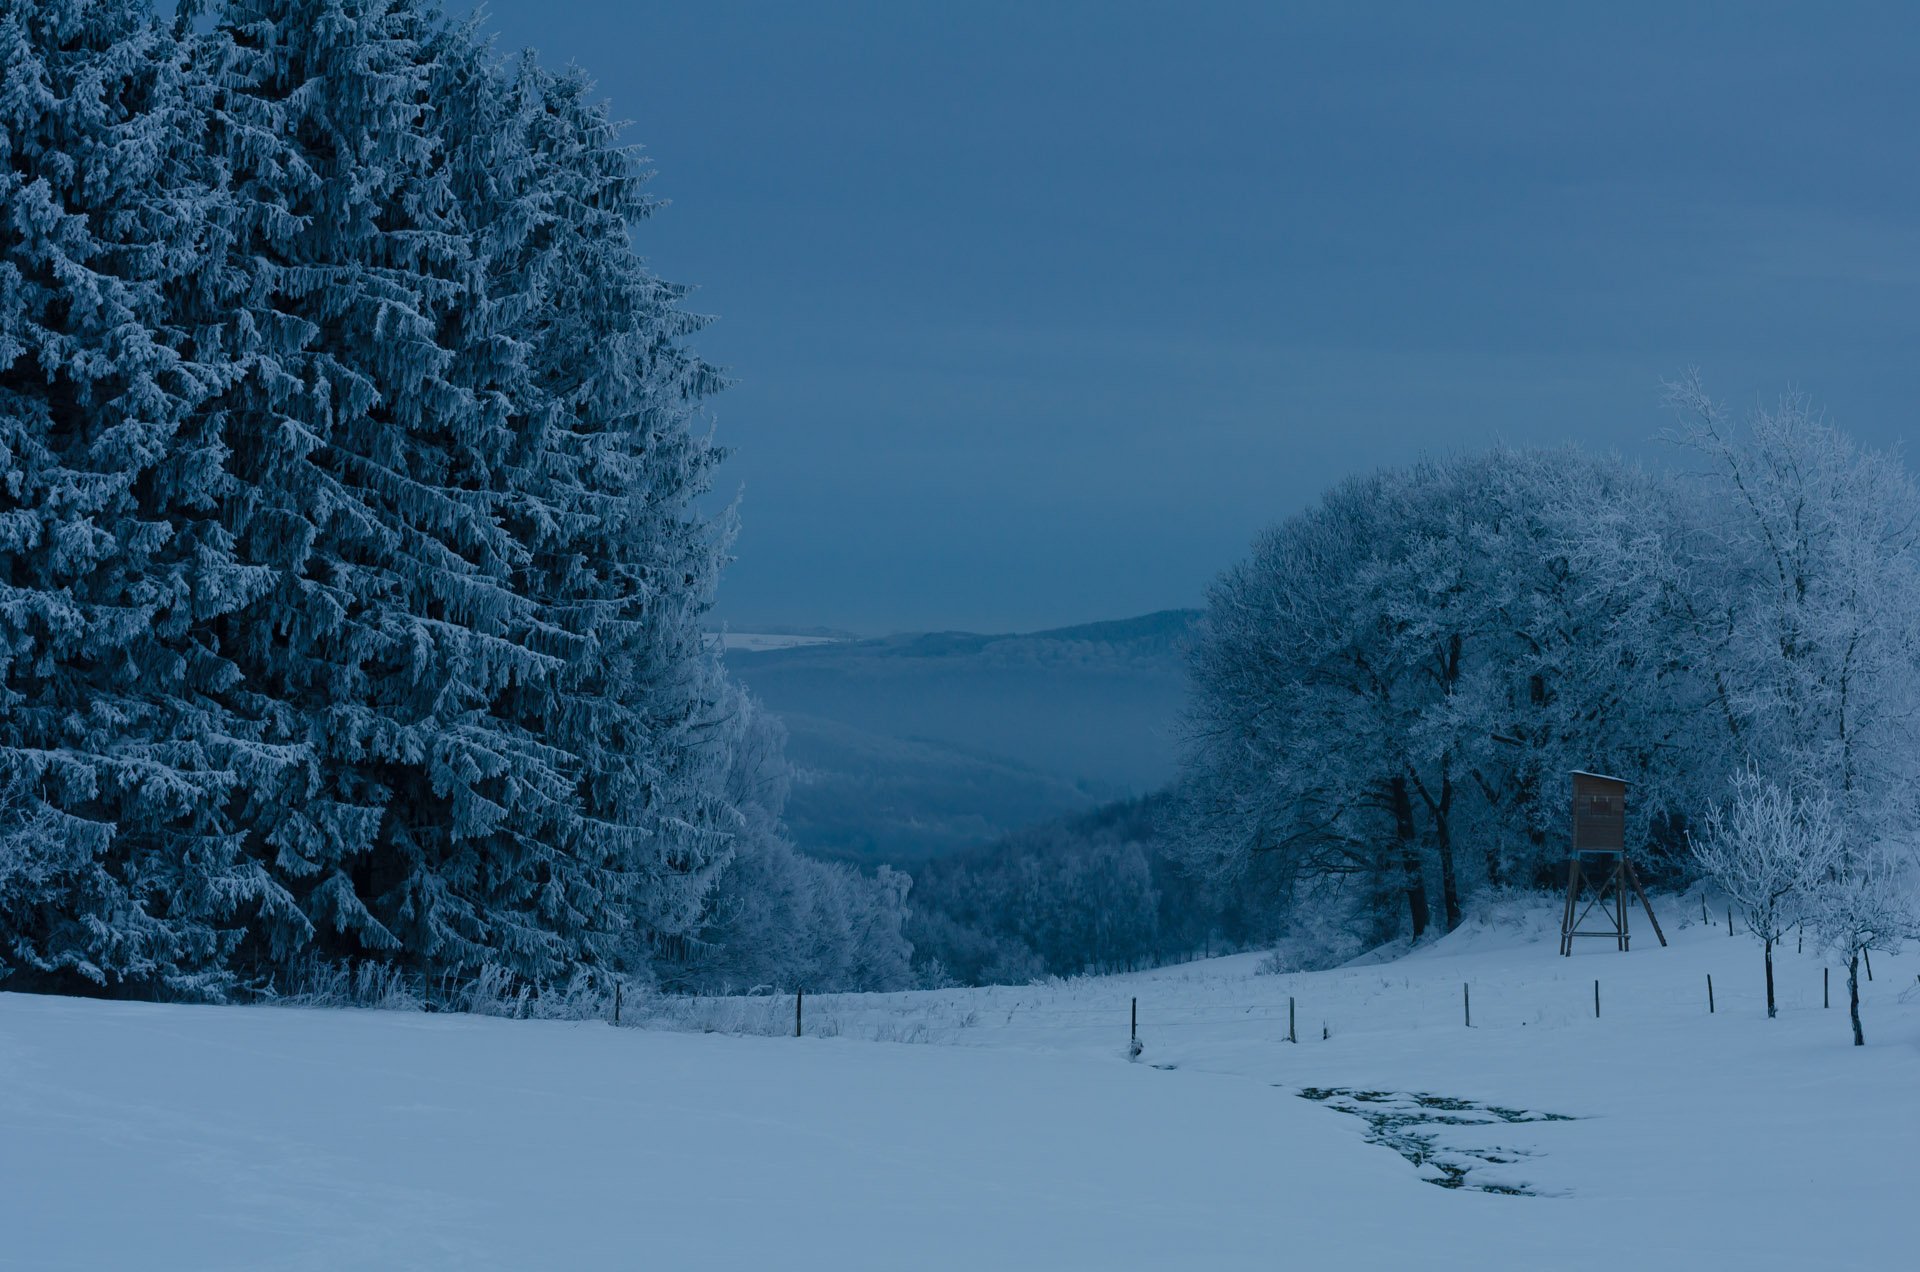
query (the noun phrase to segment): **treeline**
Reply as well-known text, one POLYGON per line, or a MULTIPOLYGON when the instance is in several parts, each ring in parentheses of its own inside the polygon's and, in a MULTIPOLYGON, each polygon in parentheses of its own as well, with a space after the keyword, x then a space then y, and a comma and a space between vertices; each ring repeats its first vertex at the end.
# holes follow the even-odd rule
POLYGON ((910 929, 922 983, 1024 982, 1036 976, 1122 970, 1286 938, 1295 961, 1336 961, 1380 944, 1454 929, 1478 892, 1564 887, 1572 770, 1607 772, 1630 781, 1628 846, 1648 882, 1682 883, 1704 872, 1741 905, 1817 917, 1844 958, 1890 945, 1910 926, 1920 715, 1920 496, 1897 456, 1862 449, 1795 398, 1736 422, 1691 381, 1674 387, 1681 466, 1660 476, 1573 448, 1464 454, 1353 477, 1269 531, 1214 586, 1192 650, 1182 772, 1165 795, 1029 831, 918 870, 910 929), (1720 842, 1728 825, 1772 827, 1720 842), (1779 813, 1817 809, 1817 826, 1779 813))
POLYGON ((784 842, 777 799, 750 789, 775 744, 701 635, 729 530, 696 509, 720 458, 700 411, 722 377, 685 345, 702 323, 635 253, 629 232, 651 212, 644 168, 580 73, 496 60, 478 31, 416 0, 252 0, 186 5, 169 25, 136 0, 50 0, 0 9, 0 851, 0 968, 9 987, 205 998, 275 991, 295 965, 376 963, 431 983, 503 976, 519 986, 654 975, 688 986, 791 973, 846 987, 904 977, 902 887, 806 863, 784 842))
POLYGON ((1181 865, 1169 835, 1173 799, 1164 794, 1110 805, 1094 812, 1033 827, 976 850, 942 857, 916 870, 909 924, 916 978, 922 985, 1021 983, 1044 977, 1129 971, 1221 952, 1273 939, 1279 930, 1267 899, 1246 888, 1217 889, 1181 865))
POLYGON ((913 948, 905 933, 911 877, 882 864, 870 875, 848 864, 818 860, 795 849, 781 818, 795 770, 787 756, 785 725, 739 690, 731 727, 726 797, 740 818, 728 867, 706 909, 701 931, 659 975, 665 988, 725 993, 775 987, 821 991, 902 989, 910 985, 913 948))
POLYGON ((1214 585, 1196 646, 1176 840, 1182 858, 1221 888, 1258 887, 1275 895, 1283 920, 1333 953, 1460 924, 1470 895, 1483 887, 1556 885, 1567 850, 1570 769, 1606 772, 1631 781, 1629 843, 1644 875, 1674 878, 1694 870, 1690 834, 1748 770, 1799 796, 1829 800, 1849 842, 1911 845, 1920 673, 1920 498, 1897 456, 1860 449, 1796 398, 1737 423, 1692 382, 1676 387, 1682 470, 1660 477, 1579 450, 1487 451, 1349 479, 1269 532, 1214 585))

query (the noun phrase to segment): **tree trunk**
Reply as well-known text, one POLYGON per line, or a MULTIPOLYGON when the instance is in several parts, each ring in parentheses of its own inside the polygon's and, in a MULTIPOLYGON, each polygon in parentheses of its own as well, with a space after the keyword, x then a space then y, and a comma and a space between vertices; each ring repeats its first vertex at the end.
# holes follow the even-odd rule
POLYGON ((1772 956, 1772 941, 1767 939, 1764 943, 1765 972, 1767 999, 1767 1015, 1769 1019, 1775 1018, 1777 1014, 1772 956))
POLYGON ((1416 842, 1412 807, 1406 777, 1397 775, 1391 782, 1390 795, 1395 824, 1396 849, 1402 874, 1410 915, 1413 939, 1419 940, 1429 925, 1430 917, 1422 867, 1416 842))
POLYGON ((1444 913, 1447 931, 1451 932, 1460 925, 1462 918, 1458 884, 1451 838, 1450 813, 1453 792, 1451 779, 1444 760, 1440 799, 1434 814, 1436 841, 1441 874, 1444 913))
MULTIPOLYGON (((1447 931, 1456 930, 1462 919, 1450 824, 1453 787, 1451 776, 1451 752, 1441 756, 1441 792, 1435 813, 1437 847, 1440 860, 1444 911, 1447 931)), ((1462 633, 1455 631, 1450 636, 1444 672, 1444 684, 1449 697, 1460 680, 1464 645, 1462 633)))
POLYGON ((1848 982, 1849 988, 1851 1021, 1855 1046, 1864 1046, 1864 1036, 1860 1018, 1858 984, 1859 952, 1850 953, 1848 982))

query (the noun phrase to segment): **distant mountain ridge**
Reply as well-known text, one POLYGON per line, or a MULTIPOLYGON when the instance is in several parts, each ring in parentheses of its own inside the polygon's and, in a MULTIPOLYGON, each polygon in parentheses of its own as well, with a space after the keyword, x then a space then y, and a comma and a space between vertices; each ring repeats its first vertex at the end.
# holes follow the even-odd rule
POLYGON ((1024 633, 932 632, 770 649, 728 648, 729 669, 789 725, 792 756, 800 769, 788 817, 801 847, 819 854, 870 863, 916 861, 987 842, 1039 820, 1086 810, 1101 800, 1158 789, 1173 775, 1177 721, 1185 690, 1184 654, 1200 612, 1168 610, 1130 618, 1024 633))
MULTIPOLYGON (((1101 621, 1027 633, 982 634, 963 631, 918 632, 838 641, 832 651, 812 650, 829 658, 857 649, 880 657, 943 657, 981 653, 998 646, 1100 645, 1177 658, 1184 652, 1184 644, 1202 615, 1198 610, 1172 609, 1126 619, 1101 621)), ((826 634, 830 629, 767 628, 760 630, 795 635, 826 634)))

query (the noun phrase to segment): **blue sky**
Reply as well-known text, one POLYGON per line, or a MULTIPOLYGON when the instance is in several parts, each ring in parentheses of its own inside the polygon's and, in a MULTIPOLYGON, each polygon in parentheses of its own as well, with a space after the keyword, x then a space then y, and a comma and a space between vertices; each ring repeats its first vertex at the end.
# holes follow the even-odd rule
POLYGON ((719 612, 739 630, 769 621, 886 630, 1030 628, 1192 604, 1257 531, 1351 470, 1489 442, 1582 444, 1664 463, 1660 382, 1697 363, 1718 395, 1740 405, 1797 385, 1870 442, 1899 443, 1920 397, 1920 165, 1914 162, 1920 18, 1902 6, 1468 5, 1025 3, 638 3, 496 0, 487 8, 504 44, 587 66, 650 153, 668 206, 637 238, 662 275, 699 286, 693 306, 719 318, 698 345, 738 379, 713 405, 720 439, 736 450, 721 482, 743 490, 742 527, 719 612))

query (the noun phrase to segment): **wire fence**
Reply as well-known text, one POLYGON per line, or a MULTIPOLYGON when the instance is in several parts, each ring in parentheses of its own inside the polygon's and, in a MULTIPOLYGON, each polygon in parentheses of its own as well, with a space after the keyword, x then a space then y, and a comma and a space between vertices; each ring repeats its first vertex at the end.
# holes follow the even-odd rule
MULTIPOLYGON (((1183 1002, 1178 984, 1165 986, 1166 993, 1124 993, 1120 987, 1094 982, 881 994, 840 993, 656 999, 629 1014, 628 1023, 706 1032, 827 1037, 847 1036, 879 1041, 954 1042, 989 1035, 1016 1035, 1023 1042, 1067 1041, 1077 1046, 1108 1036, 1138 1052, 1141 1036, 1210 1037, 1221 1042, 1304 1043, 1348 1035, 1451 1028, 1486 1030, 1571 1027, 1583 1019, 1632 1027, 1683 1016, 1761 1015, 1767 998, 1756 951, 1752 968, 1731 957, 1722 968, 1700 973, 1698 984, 1633 975, 1609 981, 1562 965, 1532 981, 1491 978, 1450 983, 1359 968, 1328 982, 1328 973, 1295 973, 1276 987, 1310 991, 1237 1002, 1183 1002)), ((1845 974, 1797 960, 1776 969, 1775 999, 1781 1011, 1846 1010, 1845 974)), ((1920 999, 1920 978, 1891 969, 1872 995, 1905 1002, 1920 999)))

